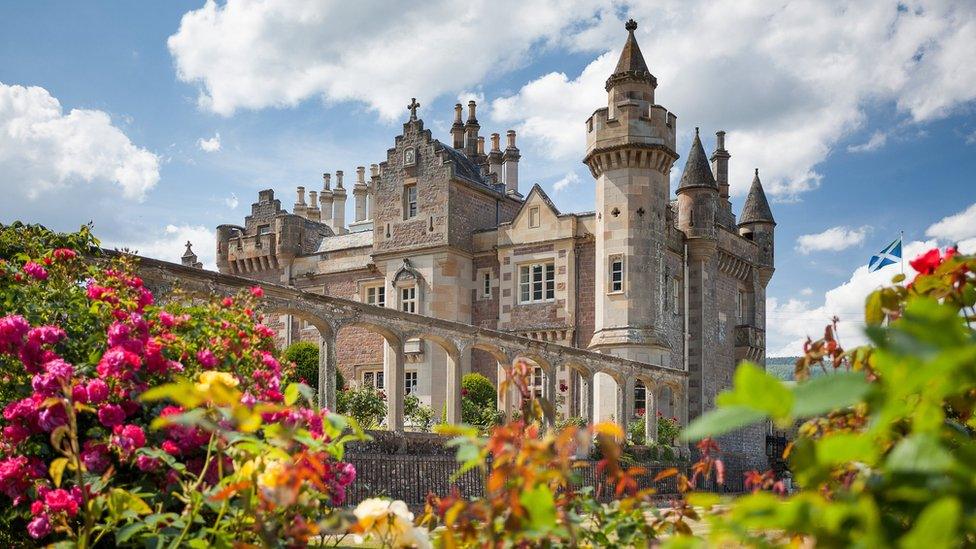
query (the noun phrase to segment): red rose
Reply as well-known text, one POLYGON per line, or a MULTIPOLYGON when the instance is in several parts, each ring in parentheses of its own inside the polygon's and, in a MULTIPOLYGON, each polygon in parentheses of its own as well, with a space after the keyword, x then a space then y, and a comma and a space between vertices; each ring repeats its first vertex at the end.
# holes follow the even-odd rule
POLYGON ((264 291, 262 287, 258 286, 255 286, 250 289, 251 294, 255 297, 258 298, 263 297, 264 293, 264 291))
POLYGON ((934 248, 920 256, 910 262, 911 267, 916 270, 919 274, 932 274, 942 261, 940 252, 938 248, 934 248))

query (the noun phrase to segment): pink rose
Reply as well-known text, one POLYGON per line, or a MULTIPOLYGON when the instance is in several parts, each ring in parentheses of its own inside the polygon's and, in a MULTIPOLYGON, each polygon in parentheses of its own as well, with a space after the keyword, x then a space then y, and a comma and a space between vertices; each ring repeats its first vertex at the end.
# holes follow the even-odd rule
POLYGON ((33 278, 42 281, 48 279, 48 274, 45 268, 41 265, 32 261, 29 261, 24 264, 23 269, 24 273, 33 278))
POLYGON ((97 404, 102 402, 109 396, 109 387, 102 379, 92 379, 87 385, 86 389, 89 402, 93 404, 97 404))
POLYGON ((99 408, 97 414, 100 422, 107 427, 113 427, 122 423, 125 419, 125 413, 121 407, 121 406, 114 404, 105 404, 99 408))
POLYGON ((44 501, 50 511, 55 512, 66 512, 70 518, 77 514, 79 507, 78 503, 67 490, 61 489, 50 490, 44 497, 44 501))
POLYGON ((27 530, 30 536, 35 539, 39 539, 48 535, 52 529, 49 519, 46 515, 41 515, 36 517, 28 523, 27 530))
POLYGON ((210 369, 214 368, 217 364, 217 360, 213 353, 210 349, 201 349, 196 355, 197 359, 203 367, 210 369))

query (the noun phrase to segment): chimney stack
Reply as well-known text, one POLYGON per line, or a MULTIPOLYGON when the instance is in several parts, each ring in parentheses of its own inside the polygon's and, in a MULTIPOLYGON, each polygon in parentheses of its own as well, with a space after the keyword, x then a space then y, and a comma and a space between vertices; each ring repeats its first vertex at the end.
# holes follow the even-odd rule
POLYGON ((305 186, 297 186, 297 200, 293 207, 294 211, 293 213, 302 217, 307 217, 307 205, 305 201, 305 186))
POLYGON ((478 133, 480 126, 476 117, 476 102, 472 100, 468 102, 468 118, 465 125, 465 138, 464 147, 466 155, 472 158, 477 157, 477 149, 478 133))
POLYGON ((491 141, 491 149, 488 154, 488 159, 489 173, 495 176, 495 182, 499 183, 503 182, 502 167, 502 153, 500 149, 500 135, 497 133, 492 133, 490 137, 491 141))
POLYGON ((711 166, 717 185, 719 189, 720 197, 728 201, 730 189, 729 176, 729 160, 731 155, 725 148, 725 131, 718 131, 716 134, 716 148, 711 157, 711 166))
POLYGON ((464 143, 464 126, 462 122, 462 112, 463 108, 461 103, 457 103, 455 106, 455 118, 451 130, 453 149, 462 150, 464 143))
POLYGON ((520 154, 519 150, 516 146, 516 132, 510 129, 507 133, 507 146, 504 152, 503 157, 502 173, 507 193, 519 193, 518 176, 518 162, 520 158, 520 154))
POLYGON ((355 222, 358 223, 366 220, 366 215, 367 205, 366 203, 368 188, 365 182, 365 167, 360 165, 357 169, 357 181, 353 189, 355 204, 355 222))
POLYGON ((330 182, 331 174, 327 173, 323 173, 323 187, 320 194, 320 216, 321 222, 331 226, 332 222, 333 200, 333 195, 330 186, 330 182))
POLYGON ((345 219, 345 213, 346 191, 343 187, 343 171, 337 169, 336 174, 336 186, 333 192, 333 201, 334 205, 333 212, 333 228, 336 235, 346 234, 345 219))
POLYGON ((317 191, 311 190, 309 193, 309 206, 307 210, 307 218, 313 221, 320 222, 320 210, 318 204, 317 191))

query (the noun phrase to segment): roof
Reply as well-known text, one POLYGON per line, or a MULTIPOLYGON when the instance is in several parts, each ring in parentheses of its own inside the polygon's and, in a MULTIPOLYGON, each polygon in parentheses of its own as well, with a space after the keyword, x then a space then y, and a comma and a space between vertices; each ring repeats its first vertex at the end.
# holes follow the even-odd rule
POLYGON ((757 168, 739 220, 739 225, 750 223, 770 223, 776 225, 759 177, 757 168))
POLYGON ((315 253, 322 253, 369 246, 373 246, 373 231, 359 231, 340 235, 332 236, 324 238, 315 253))
POLYGON ((480 184, 492 190, 497 191, 494 186, 485 181, 481 176, 481 168, 476 164, 464 153, 444 144, 438 140, 433 140, 436 152, 445 154, 450 162, 455 166, 455 175, 475 183, 480 184))
POLYGON ((682 190, 695 187, 718 188, 698 133, 698 128, 696 128, 695 136, 676 192, 680 193, 682 190))
POLYGON ((614 72, 607 81, 606 88, 609 92, 611 87, 619 81, 628 80, 634 80, 646 82, 653 87, 657 86, 656 78, 650 73, 634 34, 637 27, 637 22, 632 19, 625 24, 625 28, 629 33, 614 72))

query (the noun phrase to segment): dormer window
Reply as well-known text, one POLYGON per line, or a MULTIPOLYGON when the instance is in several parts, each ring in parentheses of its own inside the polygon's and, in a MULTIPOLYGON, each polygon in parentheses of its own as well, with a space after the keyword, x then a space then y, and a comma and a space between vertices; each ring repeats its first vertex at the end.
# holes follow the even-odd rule
POLYGON ((404 197, 403 201, 404 219, 410 219, 417 216, 417 190, 416 185, 409 185, 404 187, 404 197))

